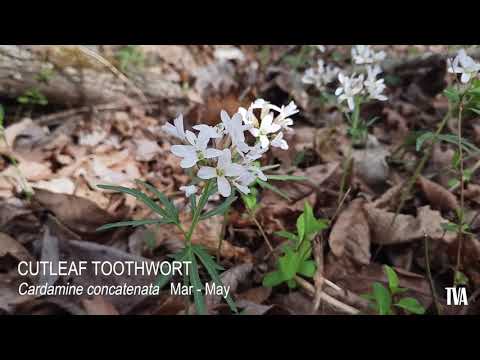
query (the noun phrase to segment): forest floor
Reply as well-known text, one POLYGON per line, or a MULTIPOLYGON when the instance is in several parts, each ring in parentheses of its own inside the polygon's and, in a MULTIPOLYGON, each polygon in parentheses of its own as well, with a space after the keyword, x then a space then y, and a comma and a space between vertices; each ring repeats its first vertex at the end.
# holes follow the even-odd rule
MULTIPOLYGON (((195 311, 192 299, 172 294, 167 286, 156 296, 51 296, 19 295, 18 285, 26 279, 17 272, 19 261, 138 260, 165 260, 184 246, 183 235, 172 224, 113 229, 99 232, 97 227, 117 221, 152 218, 152 210, 131 196, 98 188, 99 183, 137 188, 136 180, 145 180, 172 199, 178 209, 188 209, 188 201, 178 188, 189 184, 189 177, 169 148, 176 143, 160 129, 182 112, 187 129, 199 123, 218 124, 222 108, 232 116, 240 106, 247 108, 258 97, 280 106, 295 101, 301 111, 293 117, 293 132, 286 134, 289 150, 275 149, 262 159, 262 165, 281 164, 276 173, 307 177, 302 181, 271 181, 275 189, 259 187, 253 219, 240 198, 233 203, 227 215, 218 215, 201 222, 193 234, 192 243, 204 246, 223 265, 222 282, 228 285, 237 305, 247 314, 314 314, 377 313, 361 295, 371 293, 375 282, 388 288, 389 280, 384 265, 392 267, 406 296, 416 299, 429 314, 480 314, 480 308, 475 300, 480 288, 480 152, 480 122, 477 113, 464 114, 461 131, 465 143, 462 166, 469 171, 462 190, 453 164, 459 157, 455 141, 427 141, 418 149, 418 137, 424 133, 433 134, 446 116, 442 135, 458 135, 458 116, 451 114, 445 90, 454 84, 455 77, 448 73, 446 58, 455 55, 458 47, 436 46, 374 46, 386 53, 383 68, 388 100, 367 102, 361 109, 362 119, 376 119, 368 128, 368 138, 363 145, 352 144, 349 125, 333 94, 337 84, 329 85, 324 94, 300 81, 304 73, 320 59, 345 69, 351 69, 350 46, 325 46, 322 52, 313 46, 97 46, 88 48, 102 55, 100 60, 83 53, 90 67, 80 62, 80 56, 62 60, 62 72, 72 68, 87 79, 98 74, 99 82, 81 87, 80 92, 99 87, 98 93, 62 97, 64 83, 55 80, 60 65, 54 47, 21 47, 33 57, 44 51, 58 60, 43 58, 40 71, 28 86, 21 82, 0 84, 0 102, 4 110, 4 142, 0 141, 0 314, 182 314, 195 311), (329 225, 314 238, 312 259, 316 262, 316 276, 301 278, 293 289, 284 284, 272 288, 261 285, 265 275, 274 269, 284 240, 276 232, 295 229, 297 219, 308 202, 317 218, 329 220, 329 225), (456 273, 456 284, 467 288, 469 306, 448 306, 445 288, 453 286, 456 273), (460 235, 444 224, 456 224, 460 208, 469 229, 460 235), (410 181, 423 157, 426 161, 416 179, 410 181), (276 251, 270 257, 266 237, 276 251), (332 306, 331 296, 343 305, 332 306), (18 84, 20 96, 11 95, 18 84), (425 245, 429 246, 427 263, 425 245)), ((87 285, 100 281, 88 272, 82 276, 48 279, 31 276, 27 281, 33 284, 45 281, 87 285)), ((101 279, 101 284, 143 285, 153 280, 147 276, 116 276, 101 279)), ((217 295, 206 298, 209 314, 230 314, 229 307, 217 295)), ((17 70, 25 80, 31 71, 18 64, 17 70)), ((206 208, 214 208, 220 200, 211 199, 206 208)), ((188 211, 180 219, 188 224, 188 211)), ((407 314, 397 307, 396 314, 407 314)))

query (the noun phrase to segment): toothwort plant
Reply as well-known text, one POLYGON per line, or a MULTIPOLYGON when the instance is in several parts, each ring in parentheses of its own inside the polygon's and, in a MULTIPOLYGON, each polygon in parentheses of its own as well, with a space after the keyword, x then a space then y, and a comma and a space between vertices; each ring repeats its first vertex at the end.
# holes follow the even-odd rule
MULTIPOLYGON (((236 199, 236 191, 243 195, 251 193, 250 186, 259 181, 266 183, 270 178, 263 172, 273 167, 261 167, 258 162, 271 146, 288 150, 288 144, 284 138, 284 132, 293 131, 290 127, 293 123, 292 116, 299 112, 293 100, 286 106, 279 107, 261 99, 257 99, 247 108, 241 108, 231 117, 223 109, 220 115, 221 121, 215 127, 204 124, 195 125, 192 130, 185 130, 182 114, 173 120, 173 124, 167 123, 161 128, 164 132, 177 139, 179 143, 171 146, 171 152, 181 159, 180 166, 188 171, 191 181, 189 185, 179 187, 189 200, 192 221, 186 229, 180 221, 178 210, 171 200, 148 183, 138 182, 156 196, 161 205, 141 191, 112 185, 99 185, 100 188, 122 192, 134 196, 145 204, 160 217, 156 219, 126 221, 104 225, 100 230, 124 226, 138 226, 150 224, 175 224, 185 236, 185 246, 181 251, 173 256, 177 261, 190 261, 189 275, 184 277, 184 284, 193 286, 193 295, 197 313, 202 314, 206 313, 205 299, 202 293, 204 287, 201 282, 198 267, 199 262, 204 266, 215 285, 222 285, 218 270, 223 270, 212 258, 202 246, 192 244, 192 237, 199 222, 213 216, 225 214, 236 199), (206 211, 205 207, 210 198, 218 194, 225 198, 222 204, 212 210, 206 211)), ((236 306, 229 294, 225 299, 233 312, 237 311, 236 306)), ((163 286, 170 281, 171 277, 165 276, 158 279, 158 285, 163 286)))

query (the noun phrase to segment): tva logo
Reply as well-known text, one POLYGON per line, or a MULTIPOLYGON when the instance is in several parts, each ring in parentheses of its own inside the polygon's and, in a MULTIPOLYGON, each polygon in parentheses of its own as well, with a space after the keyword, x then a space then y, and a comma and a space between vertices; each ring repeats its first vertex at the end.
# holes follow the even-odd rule
POLYGON ((468 305, 468 301, 466 292, 466 288, 462 287, 446 287, 447 295, 447 305, 468 305))

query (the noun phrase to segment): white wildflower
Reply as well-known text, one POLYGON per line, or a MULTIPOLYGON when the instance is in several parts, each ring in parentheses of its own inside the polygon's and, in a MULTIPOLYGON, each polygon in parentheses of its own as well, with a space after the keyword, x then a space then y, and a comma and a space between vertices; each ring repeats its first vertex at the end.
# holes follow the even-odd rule
POLYGON ((271 145, 274 147, 278 147, 282 149, 283 150, 288 150, 289 147, 287 142, 283 139, 283 132, 281 132, 276 135, 276 137, 271 141, 271 145))
POLYGON ((461 74, 461 79, 460 79, 462 83, 469 83, 470 79, 475 77, 480 70, 480 64, 475 62, 471 57, 467 55, 464 49, 461 49, 453 60, 451 59, 448 60, 448 69, 449 73, 461 74))
POLYGON ((291 116, 299 112, 299 111, 296 104, 292 100, 287 106, 283 105, 282 106, 281 108, 277 108, 279 113, 273 122, 276 124, 280 125, 281 128, 287 130, 292 130, 288 127, 292 125, 293 125, 293 120, 289 117, 291 116))
POLYGON ((273 115, 270 113, 262 119, 261 123, 259 128, 254 127, 250 129, 250 133, 255 137, 259 139, 262 148, 268 148, 270 141, 268 135, 276 132, 280 130, 281 126, 278 124, 273 123, 273 115))
POLYGON ((339 81, 341 86, 336 89, 335 94, 338 98, 339 102, 347 101, 348 106, 351 111, 355 110, 354 109, 355 105, 354 97, 359 94, 360 94, 363 89, 363 82, 364 76, 362 74, 357 77, 356 78, 354 73, 351 77, 347 77, 341 73, 338 76, 339 81))
POLYGON ((201 133, 203 137, 204 136, 210 138, 208 139, 215 138, 213 139, 221 138, 222 134, 221 130, 217 127, 210 126, 205 124, 200 124, 198 125, 193 126, 193 130, 194 129, 199 131, 199 137, 201 133))
POLYGON ((199 133, 198 138, 193 132, 186 130, 186 138, 190 145, 173 145, 171 148, 171 152, 175 155, 183 158, 180 164, 182 168, 189 168, 195 165, 199 161, 205 159, 209 159, 217 157, 221 155, 221 150, 211 148, 207 149, 207 146, 210 139, 205 133, 199 133))
POLYGON ((384 60, 387 54, 383 51, 376 52, 367 45, 355 45, 351 50, 351 54, 355 64, 370 64, 377 63, 384 60))
POLYGON ((321 90, 325 88, 325 86, 332 82, 337 76, 340 71, 340 68, 330 65, 331 64, 326 65, 323 60, 317 60, 317 67, 307 69, 302 78, 302 82, 306 84, 311 84, 321 90))
POLYGON ((188 185, 190 186, 181 186, 179 189, 185 193, 185 195, 187 198, 194 194, 196 194, 198 190, 197 186, 193 185, 188 185))
POLYGON ((383 101, 387 100, 386 96, 382 94, 386 87, 384 83, 384 79, 377 79, 377 75, 382 71, 377 67, 370 67, 370 65, 367 69, 367 74, 368 72, 367 78, 364 82, 364 86, 366 91, 368 92, 368 96, 372 99, 383 101))
POLYGON ((206 180, 216 178, 219 193, 224 197, 228 197, 231 193, 231 186, 227 177, 239 177, 245 172, 245 168, 241 165, 236 163, 232 163, 231 154, 230 149, 224 149, 221 156, 218 157, 217 165, 216 167, 204 166, 199 169, 197 176, 200 178, 206 180))
POLYGON ((248 145, 245 142, 245 137, 244 132, 251 127, 243 123, 242 115, 239 113, 234 114, 231 119, 226 111, 222 110, 221 113, 221 119, 226 133, 230 136, 232 143, 239 151, 244 152, 248 151, 249 149, 248 145))
POLYGON ((174 120, 174 125, 167 123, 161 127, 161 129, 173 136, 178 138, 184 141, 186 137, 184 129, 183 119, 183 115, 181 114, 176 118, 174 120))

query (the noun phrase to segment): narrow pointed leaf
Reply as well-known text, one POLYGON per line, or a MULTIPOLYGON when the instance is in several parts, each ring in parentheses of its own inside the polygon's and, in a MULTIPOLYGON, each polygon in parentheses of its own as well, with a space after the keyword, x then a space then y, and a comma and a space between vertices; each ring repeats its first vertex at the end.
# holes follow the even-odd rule
POLYGON ((216 215, 222 215, 228 211, 231 205, 237 198, 236 196, 230 196, 220 205, 216 208, 210 211, 203 214, 199 219, 203 220, 216 215))
POLYGON ((106 224, 96 229, 96 231, 101 231, 110 229, 114 228, 130 226, 135 227, 144 225, 155 224, 164 224, 168 222, 162 219, 145 219, 143 220, 138 220, 124 221, 106 224))
POLYGON ((174 204, 168 199, 169 198, 153 186, 147 183, 140 180, 136 180, 137 182, 138 183, 143 185, 144 186, 154 194, 159 200, 165 208, 165 209, 172 219, 173 218, 178 219, 178 211, 174 204))
POLYGON ((106 185, 98 185, 96 186, 102 189, 111 190, 128 194, 133 196, 144 203, 146 205, 153 211, 163 216, 164 217, 169 218, 167 212, 141 191, 120 186, 106 185))

